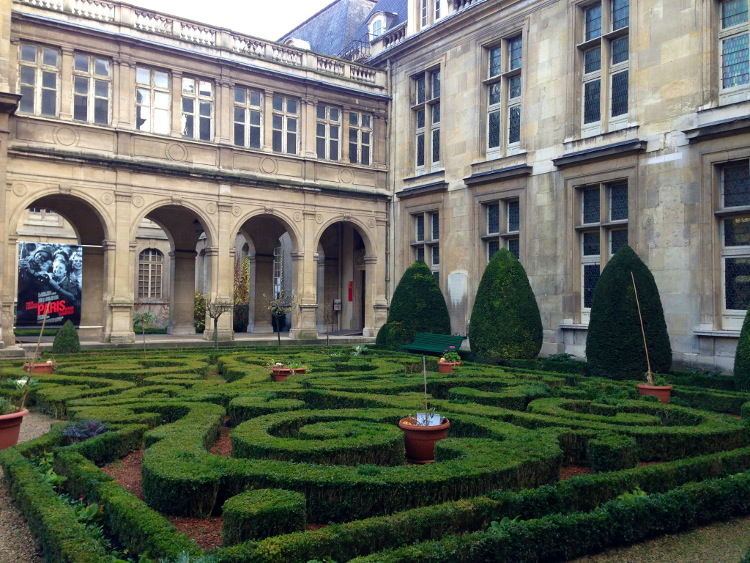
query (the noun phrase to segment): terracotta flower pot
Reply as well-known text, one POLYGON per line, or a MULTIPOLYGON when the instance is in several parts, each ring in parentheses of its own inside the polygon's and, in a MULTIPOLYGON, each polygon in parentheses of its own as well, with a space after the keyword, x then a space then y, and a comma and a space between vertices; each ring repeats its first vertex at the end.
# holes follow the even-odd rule
POLYGON ((293 374, 304 374, 306 370, 306 367, 297 368, 293 370, 289 368, 281 367, 271 367, 273 377, 275 382, 281 382, 285 381, 287 377, 293 374))
MULTIPOLYGON (((31 366, 31 373, 38 374, 53 374, 54 363, 40 362, 38 363, 33 363, 31 366)), ((24 371, 28 373, 30 363, 24 363, 23 367, 24 371)))
POLYGON ((638 383, 637 385, 640 395, 652 395, 657 397, 661 402, 665 404, 669 402, 672 388, 672 385, 660 386, 653 385, 653 386, 646 383, 638 383))
POLYGON ((26 409, 7 415, 0 415, 0 450, 17 445, 21 424, 24 416, 30 412, 26 409))
POLYGON ((453 362, 449 362, 447 361, 443 362, 439 361, 438 364, 439 373, 452 373, 453 368, 461 365, 461 361, 453 362))
POLYGON ((409 417, 399 420, 399 428, 404 432, 405 451, 407 461, 416 464, 434 463, 434 446, 435 442, 446 438, 450 423, 447 419, 443 418, 442 423, 438 425, 424 426, 417 425, 415 417, 409 417))

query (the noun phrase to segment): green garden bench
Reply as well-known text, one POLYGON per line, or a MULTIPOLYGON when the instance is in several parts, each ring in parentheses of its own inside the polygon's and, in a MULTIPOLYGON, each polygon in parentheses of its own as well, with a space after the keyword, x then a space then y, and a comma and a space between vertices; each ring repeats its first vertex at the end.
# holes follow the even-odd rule
POLYGON ((457 352, 466 336, 462 336, 425 333, 417 333, 414 340, 411 344, 401 346, 401 349, 413 352, 421 352, 441 354, 452 346, 454 346, 457 352))

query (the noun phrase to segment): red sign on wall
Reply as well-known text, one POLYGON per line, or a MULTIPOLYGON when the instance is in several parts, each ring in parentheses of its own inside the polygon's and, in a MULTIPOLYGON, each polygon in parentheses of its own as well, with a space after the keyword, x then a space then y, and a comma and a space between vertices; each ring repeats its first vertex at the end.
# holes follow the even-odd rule
POLYGON ((348 284, 348 301, 351 302, 353 301, 353 281, 349 281, 348 284))

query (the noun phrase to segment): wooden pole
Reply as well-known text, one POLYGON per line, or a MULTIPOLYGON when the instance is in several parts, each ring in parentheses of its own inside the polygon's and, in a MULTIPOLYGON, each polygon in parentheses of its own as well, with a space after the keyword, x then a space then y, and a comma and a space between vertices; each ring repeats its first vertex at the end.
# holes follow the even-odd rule
POLYGON ((643 324, 641 310, 638 297, 636 285, 632 271, 631 272, 631 277, 634 289, 637 306, 644 344, 647 362, 647 381, 649 385, 654 385, 653 375, 652 375, 646 339, 644 326, 643 324))
POLYGON ((425 409, 425 425, 429 425, 428 411, 427 390, 426 362, 425 356, 423 354, 423 369, 424 387, 425 409))
POLYGON ((40 332, 37 344, 32 361, 29 364, 27 372, 27 378, 20 406, 20 410, 23 410, 30 385, 32 370, 38 356, 38 353, 49 310, 50 303, 46 303, 45 312, 43 319, 43 323, 40 332))

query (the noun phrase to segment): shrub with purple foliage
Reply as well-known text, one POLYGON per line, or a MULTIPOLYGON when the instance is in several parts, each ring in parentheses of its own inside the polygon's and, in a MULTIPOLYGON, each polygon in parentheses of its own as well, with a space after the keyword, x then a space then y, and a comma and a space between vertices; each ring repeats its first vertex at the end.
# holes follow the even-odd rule
POLYGON ((109 425, 98 419, 82 419, 74 423, 71 423, 62 430, 62 434, 70 439, 72 443, 81 442, 99 435, 107 431, 109 425))

